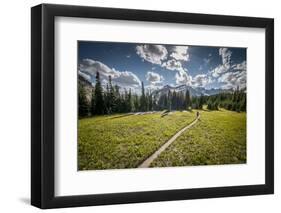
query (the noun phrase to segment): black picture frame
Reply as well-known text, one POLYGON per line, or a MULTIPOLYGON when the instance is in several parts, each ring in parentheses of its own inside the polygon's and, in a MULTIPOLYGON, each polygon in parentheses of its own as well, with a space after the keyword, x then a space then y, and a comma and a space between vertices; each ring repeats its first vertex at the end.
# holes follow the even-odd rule
POLYGON ((205 198, 215 198, 220 197, 270 194, 274 193, 274 20, 269 18, 262 18, 231 16, 186 13, 122 9, 118 9, 95 7, 42 4, 31 8, 31 125, 31 204, 42 209, 51 208, 70 207, 113 204, 147 202, 205 198), (54 194, 55 185, 54 154, 55 111, 54 58, 54 21, 57 16, 70 17, 93 18, 120 20, 125 20, 170 23, 194 24, 205 25, 230 26, 258 28, 264 28, 266 33, 265 63, 265 92, 266 96, 265 127, 265 184, 257 185, 236 186, 207 188, 136 192, 103 194, 63 196, 57 197, 54 194))

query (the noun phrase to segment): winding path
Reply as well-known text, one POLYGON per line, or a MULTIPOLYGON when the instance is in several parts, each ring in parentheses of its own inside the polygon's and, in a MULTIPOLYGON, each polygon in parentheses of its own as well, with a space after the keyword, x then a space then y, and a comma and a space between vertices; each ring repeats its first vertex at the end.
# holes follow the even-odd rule
POLYGON ((170 145, 184 132, 188 129, 190 128, 199 120, 200 116, 200 114, 194 121, 186 126, 178 132, 171 138, 165 143, 157 150, 142 163, 137 167, 139 168, 148 168, 153 161, 170 145))

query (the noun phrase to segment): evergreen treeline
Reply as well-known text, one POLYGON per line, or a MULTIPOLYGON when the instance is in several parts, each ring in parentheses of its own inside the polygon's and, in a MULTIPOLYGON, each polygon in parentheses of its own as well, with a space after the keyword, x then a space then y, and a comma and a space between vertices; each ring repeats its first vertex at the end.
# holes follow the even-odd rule
POLYGON ((219 110, 219 108, 223 108, 229 110, 238 112, 242 112, 246 111, 246 94, 244 90, 239 90, 238 86, 237 89, 232 93, 222 93, 214 95, 208 96, 193 97, 192 100, 192 108, 198 109, 202 109, 203 105, 207 105, 207 109, 210 110, 219 110))
POLYGON ((246 111, 246 93, 238 88, 232 93, 225 93, 209 96, 192 97, 188 89, 184 92, 168 91, 168 94, 163 94, 157 98, 150 92, 145 92, 143 81, 142 84, 141 95, 132 94, 131 90, 121 92, 119 85, 112 85, 111 75, 110 75, 105 89, 102 88, 99 72, 96 73, 96 83, 94 88, 92 88, 91 98, 88 100, 84 86, 80 84, 78 90, 79 100, 79 116, 83 117, 91 115, 98 115, 119 113, 138 112, 152 111, 169 110, 180 110, 203 109, 203 105, 207 105, 207 109, 212 110, 217 110, 220 108, 224 108, 230 110, 239 112, 242 111, 246 111))

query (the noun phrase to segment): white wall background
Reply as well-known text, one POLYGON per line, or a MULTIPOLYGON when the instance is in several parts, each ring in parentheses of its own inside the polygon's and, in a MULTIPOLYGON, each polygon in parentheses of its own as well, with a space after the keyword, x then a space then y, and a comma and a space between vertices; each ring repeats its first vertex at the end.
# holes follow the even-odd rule
MULTIPOLYGON (((39 212, 40 210, 29 205, 30 189, 30 7, 43 2, 36 0, 23 1, 19 0, 1 1, 0 16, 0 24, 1 28, 0 39, 0 59, 1 63, 0 70, 0 95, 1 99, 0 110, 0 166, 1 170, 0 181, 0 212, 39 212)), ((192 1, 182 0, 163 1, 141 0, 137 1, 127 0, 106 0, 67 0, 60 0, 54 1, 45 0, 44 3, 75 4, 94 6, 117 7, 140 9, 161 10, 201 13, 269 17, 275 18, 275 131, 275 195, 211 199, 135 204, 117 205, 49 210, 52 212, 141 212, 153 211, 158 212, 227 212, 277 212, 281 207, 281 153, 280 148, 281 133, 279 129, 281 125, 281 98, 280 94, 281 88, 280 84, 281 76, 280 72, 281 64, 278 59, 281 54, 280 38, 281 34, 281 18, 280 7, 277 0, 251 1, 240 0, 230 1, 220 0, 192 1)))

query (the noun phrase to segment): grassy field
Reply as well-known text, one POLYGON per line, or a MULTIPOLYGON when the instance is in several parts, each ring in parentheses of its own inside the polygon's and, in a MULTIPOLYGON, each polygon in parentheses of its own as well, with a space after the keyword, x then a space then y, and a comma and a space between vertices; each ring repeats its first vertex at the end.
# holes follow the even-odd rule
POLYGON ((195 117, 195 113, 185 112, 175 112, 169 115, 162 117, 160 112, 156 113, 143 115, 127 115, 101 116, 79 120, 78 137, 78 162, 79 170, 126 168, 135 168, 150 155, 154 152, 164 143, 178 131, 192 121, 195 117))
MULTIPOLYGON (((106 169, 129 168, 135 168, 154 152, 177 132, 185 126, 192 122, 195 118, 196 111, 191 112, 175 112, 164 117, 161 117, 161 113, 148 114, 144 115, 126 115, 100 116, 89 118, 79 120, 78 137, 78 162, 79 170, 106 169)), ((246 163, 246 113, 240 113, 223 110, 218 111, 200 111, 201 116, 200 120, 190 129, 184 133, 172 144, 152 163, 152 167, 216 164, 223 164, 246 163)))
POLYGON ((194 165, 205 165, 228 164, 235 164, 246 163, 246 113, 238 113, 230 111, 222 110, 220 111, 201 111, 201 117, 199 122, 195 126, 184 133, 172 144, 165 151, 160 154, 156 160, 152 162, 151 167, 183 166, 194 165))

